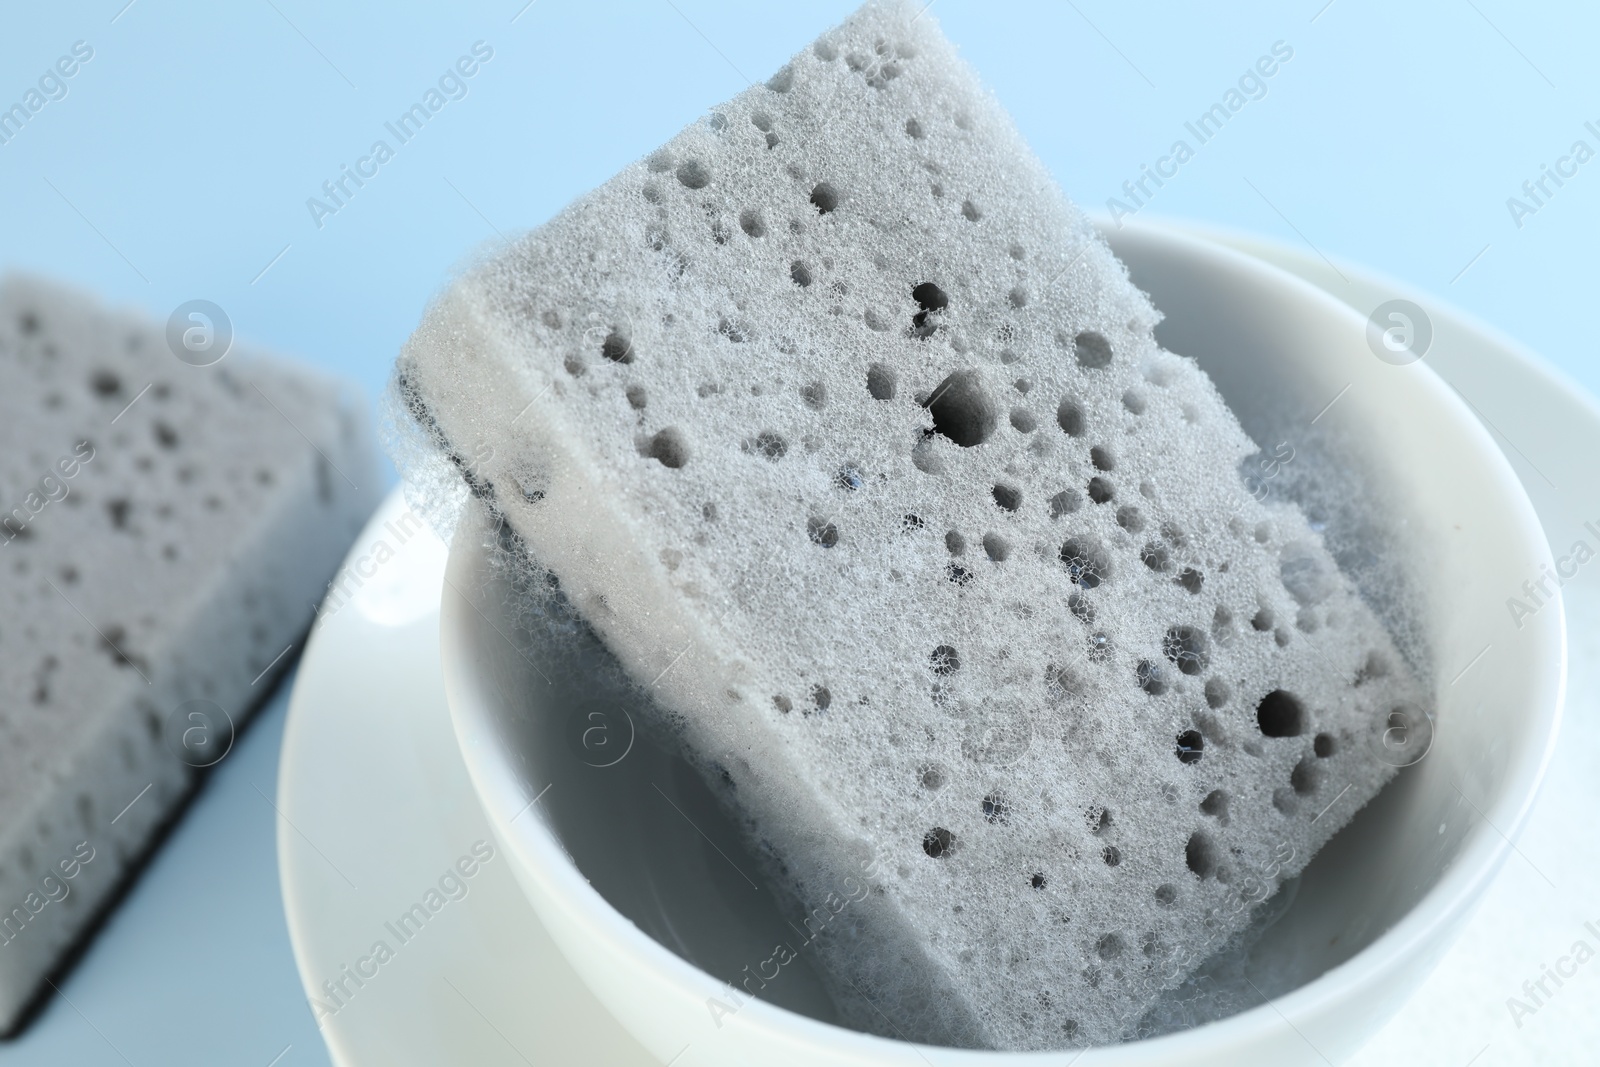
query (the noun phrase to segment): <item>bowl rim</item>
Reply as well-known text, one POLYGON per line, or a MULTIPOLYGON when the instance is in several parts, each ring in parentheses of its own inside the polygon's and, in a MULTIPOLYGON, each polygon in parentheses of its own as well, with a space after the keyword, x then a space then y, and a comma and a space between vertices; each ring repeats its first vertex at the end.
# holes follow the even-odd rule
MULTIPOLYGON (((1086 1049, 1030 1052, 960 1049, 881 1037, 823 1022, 752 997, 740 1007, 741 1026, 819 1054, 847 1055, 865 1062, 928 1062, 931 1057, 955 1067, 978 1067, 1002 1057, 1019 1067, 1060 1063, 1064 1052, 1088 1053, 1097 1064, 1171 1062, 1227 1053, 1296 1017, 1313 1018, 1414 964, 1420 952, 1474 908, 1510 853, 1534 803, 1557 742, 1566 694, 1567 637, 1564 608, 1532 618, 1532 675, 1544 682, 1528 726, 1533 738, 1508 767, 1500 799, 1480 812, 1463 846, 1435 883, 1403 916, 1348 959, 1289 992, 1233 1015, 1167 1035, 1086 1049)), ((518 859, 519 876, 539 879, 551 900, 591 938, 604 939, 637 966, 647 968, 676 988, 718 990, 722 983, 645 934, 593 889, 542 819, 513 820, 534 803, 523 793, 510 760, 482 741, 473 719, 488 717, 471 702, 452 698, 461 688, 450 683, 454 667, 464 669, 470 657, 452 648, 457 629, 449 623, 453 601, 464 598, 446 577, 440 635, 451 717, 464 760, 494 829, 518 859)), ((1323 290, 1281 268, 1214 240, 1186 224, 1125 220, 1119 229, 1215 261, 1219 268, 1244 273, 1293 293, 1298 300, 1323 305, 1323 313, 1360 322, 1360 313, 1323 290)), ((1437 373, 1424 365, 1422 378, 1468 436, 1475 436, 1489 463, 1481 482, 1509 503, 1518 536, 1544 557, 1550 555, 1544 531, 1514 471, 1484 427, 1437 373)), ((1463 316, 1462 327, 1494 344, 1503 340, 1463 316)), ((449 570, 462 565, 453 546, 449 570)))

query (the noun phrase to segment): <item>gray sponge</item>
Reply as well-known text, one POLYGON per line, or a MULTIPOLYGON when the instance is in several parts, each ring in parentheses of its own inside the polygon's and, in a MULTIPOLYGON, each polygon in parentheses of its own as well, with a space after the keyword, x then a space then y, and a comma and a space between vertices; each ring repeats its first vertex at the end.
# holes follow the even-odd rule
POLYGON ((364 418, 342 400, 336 383, 284 363, 235 351, 214 367, 193 367, 174 358, 159 327, 135 315, 107 310, 80 293, 30 278, 11 275, 0 288, 0 599, 7 607, 0 625, 0 1034, 15 1028, 46 977, 110 899, 198 779, 196 766, 224 756, 229 717, 238 726, 292 656, 284 654, 308 626, 324 585, 374 502, 378 485, 364 418))
POLYGON ((815 942, 845 1021, 866 1030, 950 1045, 1038 1050, 1128 1037, 1159 995, 1248 923, 1251 907, 1289 877, 1394 773, 1373 748, 1393 707, 1425 703, 1424 690, 1296 507, 1258 504, 1241 487, 1238 465, 1256 450, 1203 371, 1153 342, 1157 314, 936 29, 909 4, 869 4, 762 85, 741 94, 459 281, 432 308, 399 359, 396 397, 470 488, 498 508, 577 609, 660 705, 797 910, 827 929, 815 942))

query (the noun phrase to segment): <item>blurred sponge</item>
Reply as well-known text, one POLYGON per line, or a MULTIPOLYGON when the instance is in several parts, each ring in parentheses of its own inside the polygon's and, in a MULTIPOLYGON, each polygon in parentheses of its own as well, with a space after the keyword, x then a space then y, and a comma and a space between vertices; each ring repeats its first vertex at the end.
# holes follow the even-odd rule
POLYGON ((0 286, 0 600, 6 607, 0 619, 0 1034, 15 1031, 46 977, 109 901, 195 784, 198 767, 222 757, 231 736, 292 656, 283 655, 306 629, 324 585, 374 503, 378 484, 364 420, 333 381, 278 361, 235 352, 214 366, 195 367, 174 357, 160 327, 132 314, 108 310, 81 293, 29 277, 10 276, 0 286))

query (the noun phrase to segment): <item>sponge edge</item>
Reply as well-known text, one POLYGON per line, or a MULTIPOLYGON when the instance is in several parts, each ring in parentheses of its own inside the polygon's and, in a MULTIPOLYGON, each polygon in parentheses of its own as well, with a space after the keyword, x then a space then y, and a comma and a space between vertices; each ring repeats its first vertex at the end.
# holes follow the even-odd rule
POLYGON ((1153 343, 1156 313, 925 15, 890 2, 869 5, 792 61, 456 284, 431 308, 396 367, 396 403, 424 442, 406 476, 424 508, 464 485, 496 507, 666 716, 803 916, 839 916, 814 943, 850 1026, 931 1043, 1028 1050, 1126 1038, 1162 992, 1246 926, 1252 905, 1289 877, 1394 774, 1375 746, 1394 708, 1423 709, 1427 691, 1294 506, 1261 504, 1243 491, 1236 467, 1256 449, 1201 370, 1153 343))
POLYGON ((8 608, 0 634, 0 886, 0 1034, 16 1029, 49 974, 107 906, 198 780, 196 765, 225 754, 219 747, 181 757, 183 729, 172 718, 188 701, 203 701, 201 730, 225 731, 218 709, 238 728, 293 655, 284 655, 309 624, 324 585, 373 505, 379 484, 367 427, 337 382, 275 360, 238 350, 214 367, 190 368, 168 352, 161 328, 138 315, 110 310, 76 290, 15 274, 0 282, 0 353, 8 379, 0 400, 0 508, 0 594, 8 608))

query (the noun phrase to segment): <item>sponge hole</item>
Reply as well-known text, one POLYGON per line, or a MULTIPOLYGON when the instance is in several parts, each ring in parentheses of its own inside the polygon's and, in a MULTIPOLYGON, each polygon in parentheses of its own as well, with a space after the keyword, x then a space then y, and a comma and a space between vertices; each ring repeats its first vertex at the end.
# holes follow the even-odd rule
POLYGON ((1082 331, 1074 339, 1074 347, 1079 365, 1091 369, 1103 368, 1111 364, 1113 352, 1109 341, 1097 331, 1082 331))
POLYGON ((686 465, 689 457, 689 452, 686 440, 680 431, 672 426, 658 432, 650 438, 646 451, 647 455, 669 468, 678 469, 686 465))
POLYGON ((914 139, 922 140, 925 136, 925 132, 921 124, 915 117, 906 119, 904 127, 905 133, 914 139))
POLYGON ((996 484, 992 489, 992 495, 995 502, 1002 509, 1011 512, 1016 512, 1022 505, 1022 491, 1015 487, 1003 484, 996 484))
POLYGON ((689 189, 702 189, 711 182, 711 174, 708 168, 700 161, 691 159, 679 165, 676 171, 676 176, 680 183, 689 189))
POLYGON ((1185 675, 1199 675, 1209 664, 1208 642, 1204 632, 1196 627, 1185 625, 1174 625, 1167 630, 1163 640, 1163 654, 1185 675))
POLYGON ((1082 592, 1074 592, 1067 597, 1067 605, 1071 614, 1086 624, 1092 624, 1096 617, 1096 611, 1091 601, 1082 592))
POLYGON ((930 857, 937 859, 948 856, 955 848, 955 835, 950 831, 942 827, 934 827, 924 835, 922 846, 925 853, 930 857))
POLYGON ((779 142, 779 138, 773 130, 773 124, 771 118, 763 112, 757 112, 751 116, 752 124, 765 135, 765 141, 769 149, 774 148, 779 142))
POLYGON ((1316 792, 1320 786, 1322 774, 1311 758, 1303 758, 1296 765, 1291 773, 1290 784, 1295 793, 1300 796, 1307 796, 1316 792))
POLYGON ((1114 489, 1112 483, 1106 478, 1096 476, 1089 481, 1087 488, 1087 494, 1093 503, 1102 504, 1111 501, 1114 497, 1114 489))
POLYGON ((1008 541, 999 534, 992 532, 985 534, 982 543, 986 554, 992 562, 1003 562, 1008 558, 1011 552, 1011 547, 1008 541))
POLYGON ((1136 681, 1140 688, 1151 696, 1161 696, 1167 691, 1167 683, 1164 672, 1160 664, 1148 659, 1138 661, 1136 668, 1136 681))
POLYGON ((1229 799, 1227 793, 1220 788, 1209 793, 1199 804, 1199 810, 1204 814, 1221 820, 1227 817, 1229 799))
POLYGON ((759 454, 774 462, 782 458, 788 451, 788 442, 781 434, 771 430, 763 430, 754 437, 745 439, 741 446, 744 452, 759 454))
POLYGON ((1057 519, 1077 511, 1081 506, 1081 495, 1074 489, 1068 489, 1057 493, 1049 499, 1051 519, 1057 519))
POLYGON ((953 674, 959 670, 961 666, 958 652, 953 645, 941 644, 933 649, 930 655, 930 661, 933 672, 940 676, 947 676, 953 674))
POLYGON ((741 229, 749 236, 753 238, 761 238, 765 236, 767 231, 759 212, 753 209, 746 209, 740 212, 739 221, 741 229))
POLYGON ((1219 604, 1214 611, 1211 627, 1212 636, 1220 643, 1226 643, 1231 641, 1233 634, 1233 614, 1228 608, 1219 604))
POLYGON ((1196 831, 1192 834, 1187 843, 1185 851, 1185 859, 1188 869, 1202 880, 1211 876, 1215 871, 1217 862, 1216 847, 1210 836, 1203 831, 1196 831))
POLYGON ((1272 801, 1274 808, 1282 814, 1291 816, 1297 813, 1299 809, 1298 799, 1293 789, 1289 787, 1280 787, 1274 791, 1272 801))
POLYGON ((913 315, 911 332, 914 337, 925 339, 932 336, 937 331, 937 322, 932 318, 935 314, 946 309, 949 303, 948 294, 934 282, 924 282, 913 286, 912 295, 919 307, 919 311, 913 315))
POLYGON ((1057 417, 1058 424, 1064 433, 1072 437, 1080 437, 1085 431, 1085 417, 1081 405, 1071 398, 1064 398, 1058 406, 1057 417))
POLYGON ((1158 572, 1165 572, 1170 570, 1172 565, 1169 551, 1164 544, 1154 541, 1145 543, 1140 552, 1140 559, 1150 570, 1158 572))
POLYGON ((797 285, 803 288, 811 285, 813 281, 813 275, 809 268, 799 260, 792 262, 790 269, 791 280, 797 285))
POLYGON ((1319 758, 1328 758, 1335 754, 1337 746, 1334 737, 1327 733, 1319 733, 1314 740, 1314 754, 1319 758))
POLYGON ((1084 537, 1070 537, 1063 542, 1059 551, 1059 558, 1066 565, 1069 578, 1073 583, 1087 589, 1096 587, 1110 575, 1109 559, 1102 547, 1084 537))
POLYGON ((807 537, 815 544, 825 548, 832 548, 838 543, 839 533, 835 524, 823 519, 814 517, 807 520, 807 537))
POLYGON ((895 372, 890 368, 882 364, 874 364, 869 367, 867 375, 867 386, 869 393, 875 400, 886 401, 891 400, 895 397, 897 381, 895 372))
POLYGON ((1203 736, 1198 730, 1190 729, 1177 735, 1175 745, 1175 754, 1180 762, 1186 765, 1197 763, 1203 758, 1204 742, 1203 736))
POLYGON ((629 405, 636 410, 643 410, 647 404, 647 397, 645 388, 641 385, 634 384, 627 387, 625 394, 629 405))
POLYGON ((963 201, 961 211, 963 216, 972 222, 978 222, 983 216, 983 212, 972 200, 968 199, 963 201))
POLYGON ((1205 682, 1204 693, 1207 704, 1210 708, 1219 709, 1227 704, 1231 696, 1230 686, 1221 678, 1213 677, 1205 682))
POLYGON ((824 181, 816 184, 810 195, 810 201, 820 214, 826 214, 835 210, 838 206, 839 196, 837 189, 829 182, 824 181))
POLYGON ((1142 513, 1137 507, 1130 505, 1125 505, 1118 508, 1116 514, 1116 520, 1119 526, 1131 533, 1138 533, 1143 531, 1145 525, 1142 513))
POLYGON ((1306 727, 1304 706, 1299 699, 1287 691, 1275 689, 1264 696, 1257 705, 1257 720, 1261 733, 1267 737, 1278 738, 1300 736, 1306 727))
POLYGON ((953 372, 939 384, 926 406, 933 418, 934 430, 962 447, 973 447, 986 441, 993 433, 998 422, 996 406, 984 391, 975 372, 965 370, 953 372))
POLYGON ((601 347, 601 354, 607 360, 618 363, 626 364, 634 362, 634 353, 631 340, 626 334, 619 330, 614 329, 603 339, 601 347))
POLYGON ((1052 700, 1064 696, 1082 696, 1084 692, 1084 681, 1081 675, 1070 667, 1058 667, 1054 664, 1047 664, 1044 672, 1046 689, 1052 700))
POLYGON ((1014 429, 1022 433, 1033 433, 1037 427, 1037 420, 1032 413, 1022 408, 1013 408, 1010 414, 1010 422, 1014 429))

